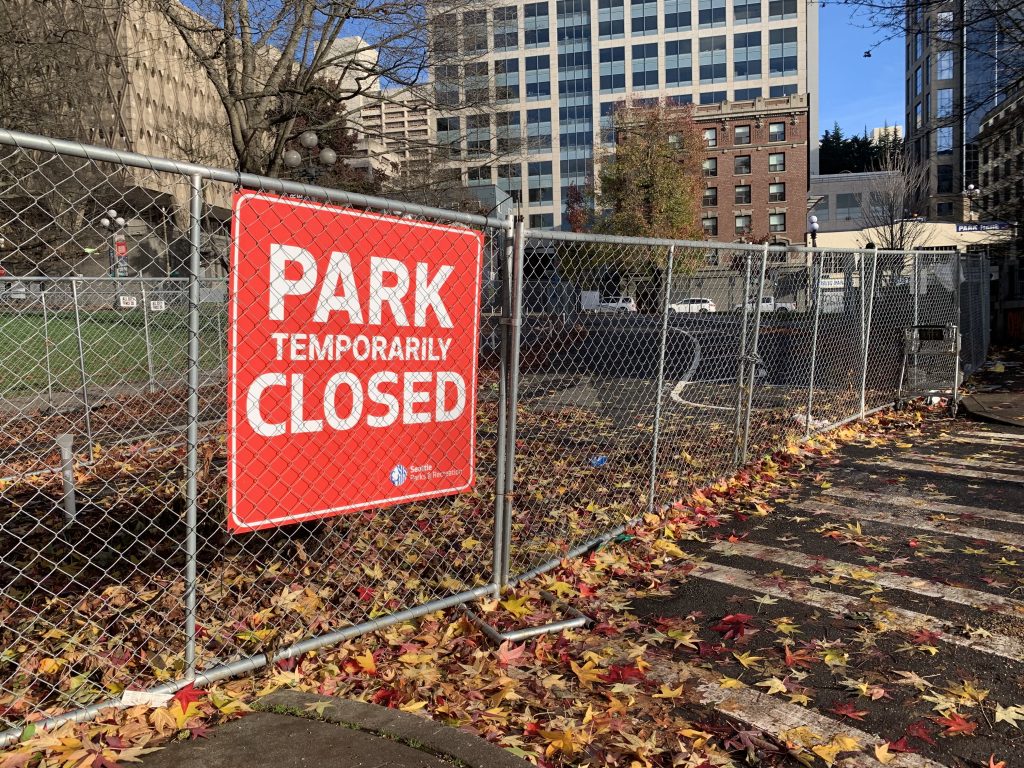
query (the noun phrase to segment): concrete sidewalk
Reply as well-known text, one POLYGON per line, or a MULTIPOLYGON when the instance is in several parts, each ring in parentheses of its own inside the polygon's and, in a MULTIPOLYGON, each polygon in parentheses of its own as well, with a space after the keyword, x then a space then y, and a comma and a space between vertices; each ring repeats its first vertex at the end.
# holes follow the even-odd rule
POLYGON ((997 351, 981 370, 974 375, 968 385, 972 391, 962 399, 961 404, 964 410, 979 419, 987 422, 1024 428, 1024 348, 997 351))
POLYGON ((338 768, 449 768, 455 765, 471 768, 525 768, 528 763, 478 737, 422 717, 365 703, 291 691, 279 691, 256 702, 257 712, 212 729, 205 738, 171 744, 165 749, 146 756, 141 764, 146 768, 308 768, 315 766, 338 768))

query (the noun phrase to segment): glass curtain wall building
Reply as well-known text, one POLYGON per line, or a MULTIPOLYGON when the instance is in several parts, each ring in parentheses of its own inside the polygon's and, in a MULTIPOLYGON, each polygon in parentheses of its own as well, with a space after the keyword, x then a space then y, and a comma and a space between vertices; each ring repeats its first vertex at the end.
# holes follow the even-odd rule
POLYGON ((530 226, 544 228, 562 227, 566 197, 572 184, 583 187, 592 175, 601 144, 613 146, 612 114, 619 105, 660 99, 669 104, 706 105, 809 94, 810 170, 817 169, 818 4, 804 0, 541 0, 454 11, 434 18, 435 36, 441 35, 465 63, 438 63, 430 72, 440 95, 452 105, 451 113, 440 112, 436 127, 448 145, 461 133, 463 146, 452 146, 451 158, 461 166, 468 184, 494 184, 518 198, 530 226), (475 163, 469 143, 480 149, 484 134, 483 120, 466 123, 486 72, 491 87, 490 126, 494 141, 491 162, 475 163), (517 137, 523 152, 514 153, 517 137), (461 88, 461 103, 453 101, 461 88))

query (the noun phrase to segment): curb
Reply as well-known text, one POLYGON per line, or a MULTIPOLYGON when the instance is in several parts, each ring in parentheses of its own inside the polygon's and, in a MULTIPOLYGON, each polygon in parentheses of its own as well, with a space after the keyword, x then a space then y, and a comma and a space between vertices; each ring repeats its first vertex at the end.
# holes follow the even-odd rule
POLYGON ((524 768, 531 764, 514 756, 505 750, 465 731, 441 724, 429 719, 400 711, 362 702, 288 690, 273 693, 258 700, 253 706, 256 711, 280 713, 337 724, 395 740, 440 758, 447 758, 467 768, 524 768), (310 707, 324 705, 322 711, 310 712, 310 707))
MULTIPOLYGON (((961 398, 960 403, 961 408, 972 416, 980 421, 1019 428, 1024 428, 1024 418, 1008 417, 1004 417, 986 407, 983 402, 975 399, 973 395, 968 395, 961 398)), ((1020 394, 1016 394, 1016 398, 1024 397, 1020 394)))

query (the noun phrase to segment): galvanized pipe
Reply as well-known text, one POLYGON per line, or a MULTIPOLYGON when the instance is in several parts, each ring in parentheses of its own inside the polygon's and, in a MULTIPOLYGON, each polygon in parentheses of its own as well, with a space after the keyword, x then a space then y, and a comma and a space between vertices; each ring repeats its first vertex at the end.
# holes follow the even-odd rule
POLYGON ((81 386, 87 442, 88 455, 91 460, 93 452, 93 441, 91 419, 91 411, 89 399, 84 347, 82 332, 77 284, 77 279, 72 279, 71 282, 74 307, 75 326, 82 387, 81 386))
POLYGON ((198 456, 199 388, 199 331, 199 276, 201 269, 201 224, 203 199, 202 178, 198 173, 190 176, 190 247, 188 297, 188 326, 189 330, 187 387, 188 386, 186 454, 186 535, 185 548, 186 562, 185 585, 185 653, 186 673, 189 678, 195 678, 197 666, 196 652, 197 522, 198 491, 197 486, 198 456))
POLYGON ((814 310, 812 339, 806 417, 805 439, 809 439, 812 432, 813 399, 816 369, 818 338, 819 334, 823 265, 820 258, 816 260, 813 270, 815 283, 814 292, 814 310))
POLYGON ((748 454, 750 425, 753 402, 753 395, 756 378, 759 347, 759 337, 762 311, 761 306, 763 300, 767 261, 769 250, 766 243, 762 253, 759 274, 757 299, 755 306, 755 313, 750 355, 748 357, 748 386, 746 394, 746 408, 742 438, 741 465, 748 461, 748 454))
POLYGON ((667 339, 668 319, 671 292, 675 245, 668 247, 667 266, 662 313, 662 322, 656 385, 656 395, 650 475, 648 506, 648 511, 654 513, 656 504, 656 484, 659 449, 660 428, 664 382, 664 375, 667 339))
POLYGON ((48 313, 46 299, 46 292, 43 285, 41 284, 40 296, 43 318, 44 348, 44 357, 47 381, 47 397, 48 405, 51 410, 54 406, 53 397, 53 388, 52 371, 50 359, 50 341, 48 323, 48 313))

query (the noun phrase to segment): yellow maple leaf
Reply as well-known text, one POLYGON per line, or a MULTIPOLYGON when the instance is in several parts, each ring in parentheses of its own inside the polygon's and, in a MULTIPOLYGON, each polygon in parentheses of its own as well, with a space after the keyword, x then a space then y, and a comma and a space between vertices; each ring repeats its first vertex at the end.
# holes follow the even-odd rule
POLYGON ((834 764, 838 755, 843 752, 854 751, 860 751, 861 745, 855 740, 846 736, 838 735, 830 743, 814 746, 810 750, 817 755, 830 767, 834 764))
POLYGON ((886 765, 896 759, 897 755, 889 751, 889 744, 887 742, 874 746, 874 753, 877 760, 884 765, 886 765))
POLYGON ((660 693, 653 695, 653 698, 669 699, 681 697, 685 686, 682 683, 677 689, 671 689, 668 684, 663 684, 660 689, 660 693))
POLYGON ((764 657, 754 655, 750 652, 745 652, 741 654, 733 652, 733 656, 739 661, 744 668, 749 668, 755 665, 759 661, 763 660, 764 657))
POLYGON ((575 740, 571 731, 567 729, 562 731, 540 731, 541 737, 548 741, 548 745, 545 751, 545 756, 551 756, 559 752, 571 757, 577 750, 575 740))
POLYGON ((756 686, 766 688, 768 694, 781 693, 785 693, 787 689, 783 681, 775 677, 774 677, 755 683, 756 686))
POLYGON ((423 709, 427 703, 426 701, 415 701, 399 706, 400 710, 410 713, 423 709))
POLYGON ((673 542, 665 538, 661 538, 652 545, 652 549, 663 552, 673 557, 685 558, 685 553, 673 542))
POLYGON ((746 687, 744 683, 736 678, 723 677, 718 680, 720 687, 727 689, 737 689, 746 687))
POLYGON ((526 605, 528 598, 524 597, 515 599, 511 598, 501 602, 501 606, 518 618, 528 615, 532 610, 526 605))
POLYGON ((355 656, 354 658, 365 673, 371 675, 375 675, 377 671, 375 660, 371 652, 367 651, 362 654, 355 656))
POLYGON ((570 666, 582 685, 587 688, 591 688, 591 683, 599 681, 603 671, 597 667, 594 661, 588 661, 581 667, 575 662, 570 660, 570 666))

